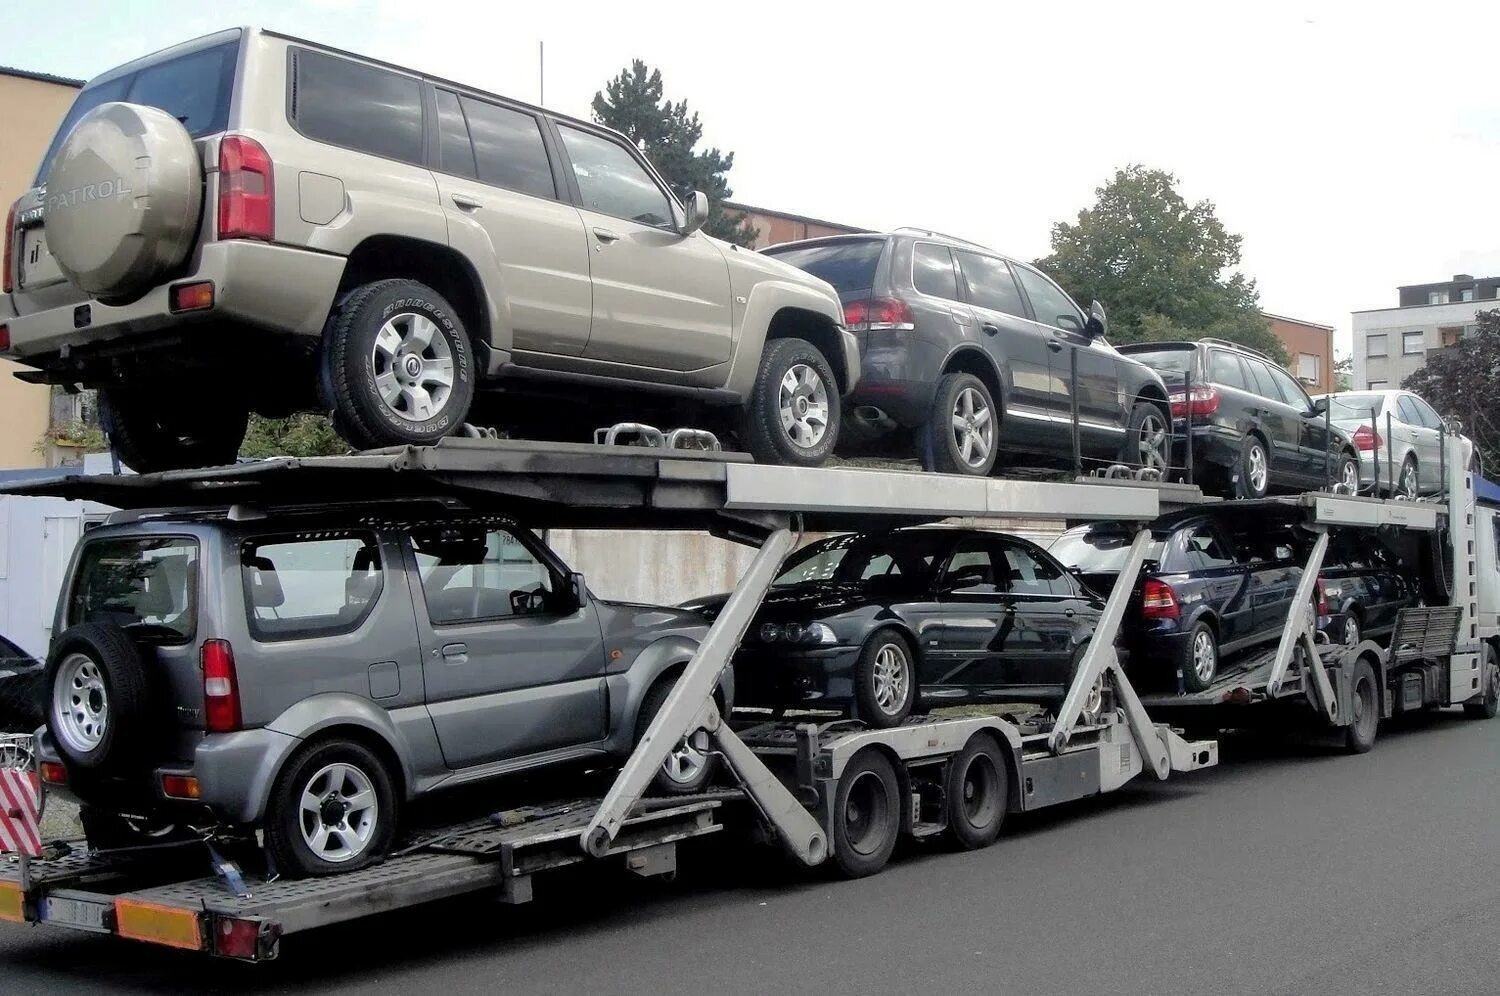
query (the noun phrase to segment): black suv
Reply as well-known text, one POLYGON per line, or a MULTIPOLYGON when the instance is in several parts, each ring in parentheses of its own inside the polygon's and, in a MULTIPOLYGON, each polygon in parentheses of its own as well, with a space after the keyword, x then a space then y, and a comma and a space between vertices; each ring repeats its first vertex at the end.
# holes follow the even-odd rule
POLYGON ((968 242, 925 231, 901 229, 891 233, 842 236, 782 244, 763 251, 832 283, 843 302, 846 326, 858 336, 863 368, 856 390, 846 399, 845 433, 851 442, 871 442, 899 430, 913 430, 925 466, 945 472, 986 475, 994 468, 998 454, 1026 453, 1055 459, 1072 456, 1072 400, 1077 399, 1081 456, 1091 464, 1121 462, 1165 470, 1169 447, 1167 394, 1163 380, 1144 364, 1121 355, 1106 340, 1106 316, 1096 301, 1087 317, 1058 285, 1036 269, 968 242))
POLYGON ((1303 490, 1340 482, 1354 494, 1359 484, 1359 457, 1349 436, 1336 426, 1327 427, 1322 401, 1315 405, 1297 381, 1268 356, 1238 344, 1214 338, 1187 342, 1150 342, 1124 345, 1119 351, 1156 369, 1170 389, 1176 441, 1173 466, 1183 466, 1187 458, 1186 446, 1191 439, 1194 480, 1231 497, 1260 498, 1274 489, 1303 490))

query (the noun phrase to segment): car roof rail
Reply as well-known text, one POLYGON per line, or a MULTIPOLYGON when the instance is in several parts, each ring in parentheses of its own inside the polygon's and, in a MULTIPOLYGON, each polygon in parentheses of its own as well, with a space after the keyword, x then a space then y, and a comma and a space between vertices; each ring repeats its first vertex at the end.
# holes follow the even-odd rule
POLYGON ((1267 361, 1280 367, 1280 363, 1269 355, 1261 351, 1234 341, 1213 337, 1203 337, 1196 340, 1198 342, 1237 349, 1267 361))
POLYGON ((979 249, 987 253, 996 253, 993 249, 979 243, 920 226, 902 226, 892 230, 893 234, 912 234, 925 235, 942 239, 979 249))

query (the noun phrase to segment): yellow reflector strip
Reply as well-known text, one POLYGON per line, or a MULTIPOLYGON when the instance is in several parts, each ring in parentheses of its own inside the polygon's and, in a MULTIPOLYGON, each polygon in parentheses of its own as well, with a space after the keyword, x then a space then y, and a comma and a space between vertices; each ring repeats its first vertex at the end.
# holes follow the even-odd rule
POLYGON ((118 936, 191 950, 200 950, 203 946, 198 913, 192 910, 174 908, 121 898, 115 900, 116 928, 118 936))
POLYGON ((23 905, 23 895, 17 883, 0 883, 0 920, 16 922, 24 922, 23 905))

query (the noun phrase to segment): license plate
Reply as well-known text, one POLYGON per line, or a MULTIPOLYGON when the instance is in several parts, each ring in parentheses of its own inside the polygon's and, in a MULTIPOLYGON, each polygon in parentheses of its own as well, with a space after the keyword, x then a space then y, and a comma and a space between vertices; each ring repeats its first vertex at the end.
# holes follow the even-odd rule
POLYGON ((41 228, 26 229, 22 234, 21 247, 21 264, 20 287, 25 288, 34 288, 58 282, 63 279, 62 274, 46 243, 45 230, 41 228))
POLYGON ((106 915, 113 907, 107 904, 59 897, 47 897, 42 899, 39 905, 40 921, 91 931, 107 932, 106 915))

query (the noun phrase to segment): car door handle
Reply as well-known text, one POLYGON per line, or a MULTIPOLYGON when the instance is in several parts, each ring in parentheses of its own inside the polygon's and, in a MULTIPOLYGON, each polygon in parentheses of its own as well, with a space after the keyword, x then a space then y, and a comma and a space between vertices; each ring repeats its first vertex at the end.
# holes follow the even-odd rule
POLYGON ((1012 606, 1006 606, 1003 610, 1004 615, 1013 615, 1017 612, 1015 606, 1011 605, 1012 606))
POLYGON ((468 662, 468 649, 466 644, 461 643, 445 644, 441 650, 441 654, 445 661, 452 664, 463 664, 468 662))
POLYGON ((471 196, 459 193, 453 193, 450 198, 456 206, 465 210, 475 210, 482 207, 482 202, 471 196))
POLYGON ((620 238, 619 234, 607 229, 596 227, 591 230, 599 243, 608 244, 618 241, 620 238))
POLYGON ((1047 347, 1054 352, 1059 352, 1063 349, 1064 343, 1056 338, 1052 338, 1047 341, 1047 347))
POLYGON ((1071 608, 1064 609, 1064 616, 1071 618, 1076 615, 1076 610, 1071 608))
POLYGON ((993 323, 985 322, 987 323, 982 323, 981 328, 984 333, 991 336, 997 335, 1000 331, 999 326, 993 323))

